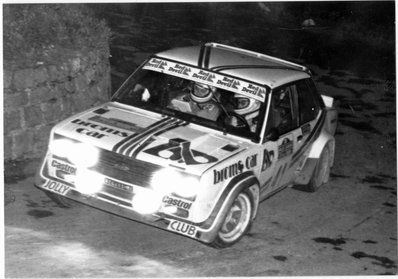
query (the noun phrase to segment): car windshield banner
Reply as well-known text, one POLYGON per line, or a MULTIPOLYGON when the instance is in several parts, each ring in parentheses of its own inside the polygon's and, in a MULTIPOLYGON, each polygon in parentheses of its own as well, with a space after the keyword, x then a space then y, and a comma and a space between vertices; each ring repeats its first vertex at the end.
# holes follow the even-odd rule
POLYGON ((152 58, 144 65, 143 69, 160 72, 190 80, 203 83, 240 94, 264 102, 266 94, 266 88, 249 82, 244 81, 231 77, 205 70, 162 59, 156 58, 152 58))

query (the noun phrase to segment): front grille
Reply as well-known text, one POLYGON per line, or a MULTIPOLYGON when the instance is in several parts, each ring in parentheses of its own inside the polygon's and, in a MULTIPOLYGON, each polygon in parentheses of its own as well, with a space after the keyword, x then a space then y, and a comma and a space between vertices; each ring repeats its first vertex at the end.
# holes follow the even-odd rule
POLYGON ((109 151, 105 150, 101 150, 101 154, 98 163, 91 169, 109 177, 117 179, 124 182, 129 183, 143 187, 150 187, 151 181, 153 174, 163 167, 142 161, 109 151))
MULTIPOLYGON (((98 196, 111 202, 125 205, 131 207, 131 201, 134 194, 134 188, 126 184, 132 184, 141 187, 150 187, 153 174, 163 167, 132 158, 103 149, 100 149, 100 155, 98 163, 89 169, 105 176, 122 182, 122 183, 114 181, 113 185, 104 182, 101 192, 98 196)), ((54 139, 59 139, 64 138, 77 143, 78 141, 55 133, 54 139)), ((59 160, 72 164, 67 158, 61 158, 54 156, 59 160)))

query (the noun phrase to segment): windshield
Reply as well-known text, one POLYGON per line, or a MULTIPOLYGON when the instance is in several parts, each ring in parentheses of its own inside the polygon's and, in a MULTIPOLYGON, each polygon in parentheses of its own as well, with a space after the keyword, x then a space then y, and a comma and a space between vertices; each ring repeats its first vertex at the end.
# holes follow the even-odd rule
MULTIPOLYGON (((221 83, 227 79, 221 75, 222 81, 215 73, 211 79, 197 81, 192 78, 195 74, 188 75, 184 74, 184 70, 177 72, 169 68, 160 70, 151 68, 152 59, 132 75, 128 79, 117 92, 111 101, 113 101, 174 117, 221 131, 250 139, 257 142, 264 117, 265 99, 265 89, 261 88, 261 92, 256 85, 256 90, 245 94, 240 94, 241 90, 241 84, 245 85, 243 90, 254 86, 243 81, 239 81, 234 78, 229 78, 229 84, 221 83), (253 92, 259 92, 264 95, 258 94, 251 98, 253 92), (230 86, 233 90, 225 90, 230 86)), ((183 66, 189 71, 196 70, 203 74, 207 74, 207 72, 195 68, 183 66)))

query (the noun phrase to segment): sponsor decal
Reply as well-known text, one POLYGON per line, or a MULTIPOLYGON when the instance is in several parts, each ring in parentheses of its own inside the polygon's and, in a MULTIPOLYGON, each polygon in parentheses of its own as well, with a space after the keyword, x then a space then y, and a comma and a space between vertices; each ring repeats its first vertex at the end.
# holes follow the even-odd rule
POLYGON ((48 180, 46 184, 43 187, 43 188, 51 191, 52 192, 62 195, 66 195, 70 188, 70 187, 61 183, 50 180, 48 180))
POLYGON ((236 176, 242 173, 244 169, 248 170, 251 169, 256 166, 257 166, 257 154, 253 154, 255 155, 248 156, 245 160, 239 160, 239 161, 219 170, 213 170, 214 178, 214 184, 224 181, 228 179, 236 176))
POLYGON ((171 221, 168 226, 168 230, 169 230, 182 234, 186 235, 190 237, 195 237, 197 229, 195 226, 185 223, 178 221, 171 221))
POLYGON ((165 70, 165 67, 167 67, 167 62, 163 60, 154 58, 152 58, 145 66, 151 67, 162 70, 165 70))
POLYGON ((168 143, 163 144, 144 150, 144 152, 155 156, 174 161, 188 165, 206 164, 219 161, 218 159, 212 156, 196 150, 190 148, 190 141, 185 140, 180 138, 174 138, 170 139, 168 143))
POLYGON ((293 153, 293 141, 287 138, 285 138, 284 140, 283 138, 282 144, 278 146, 278 159, 285 157, 293 153))
POLYGON ((239 85, 240 85, 239 81, 236 80, 232 78, 227 77, 223 77, 222 80, 217 80, 217 84, 226 87, 235 89, 239 89, 239 85))
POLYGON ((93 137, 100 139, 107 136, 107 134, 116 135, 122 137, 127 137, 129 134, 125 132, 120 131, 116 129, 110 128, 106 126, 102 126, 98 124, 92 122, 80 120, 81 119, 76 119, 71 122, 73 123, 84 127, 77 128, 75 131, 78 133, 93 137))
POLYGON ((58 162, 57 160, 53 160, 51 164, 51 166, 56 168, 58 170, 65 173, 74 175, 75 174, 77 169, 76 168, 69 165, 65 163, 58 162))
POLYGON ((213 74, 212 73, 200 70, 198 73, 193 73, 192 77, 196 79, 199 79, 203 81, 208 81, 212 83, 213 83, 216 76, 213 74))
POLYGON ((189 210, 191 209, 192 203, 191 202, 187 202, 180 199, 167 196, 166 195, 163 199, 163 203, 166 205, 175 206, 182 209, 189 210))
POLYGON ((263 156, 263 162, 262 164, 261 171, 265 171, 267 169, 272 165, 272 161, 274 160, 274 151, 269 151, 266 149, 264 149, 263 156))
POLYGON ((227 90, 264 102, 266 93, 266 88, 258 85, 221 74, 196 68, 191 66, 182 65, 178 63, 157 58, 152 58, 144 65, 143 69, 156 71, 160 72, 164 72, 171 75, 189 79, 193 81, 201 82, 209 85, 214 86, 227 90))
POLYGON ((169 73, 170 72, 174 72, 175 73, 189 76, 189 72, 191 72, 191 68, 183 65, 177 64, 175 64, 175 65, 168 68, 169 73))
POLYGON ((242 90, 242 92, 249 93, 250 95, 257 96, 263 99, 265 98, 266 90, 264 88, 250 84, 246 87, 243 87, 242 90))
POLYGON ((130 192, 132 192, 133 188, 133 187, 117 181, 107 178, 104 179, 104 184, 111 187, 119 189, 130 192))

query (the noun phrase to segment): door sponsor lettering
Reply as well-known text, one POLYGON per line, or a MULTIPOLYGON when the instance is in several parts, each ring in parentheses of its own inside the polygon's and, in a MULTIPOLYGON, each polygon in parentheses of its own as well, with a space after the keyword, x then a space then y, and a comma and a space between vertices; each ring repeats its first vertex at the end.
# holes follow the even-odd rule
POLYGON ((168 226, 168 230, 169 230, 182 234, 192 237, 195 237, 196 233, 197 230, 195 226, 191 225, 178 221, 171 221, 171 222, 168 226))
POLYGON ((293 141, 288 138, 284 138, 281 145, 278 146, 278 159, 280 159, 287 156, 292 154, 293 152, 293 141))
POLYGON ((264 149, 263 156, 263 161, 261 171, 265 171, 267 169, 272 165, 272 161, 274 160, 274 152, 273 150, 269 151, 266 149, 264 149))
POLYGON ((214 184, 216 184, 223 181, 236 176, 242 173, 244 169, 248 170, 253 168, 257 166, 257 154, 256 154, 248 156, 245 160, 239 160, 239 161, 219 170, 213 170, 214 178, 214 184))
POLYGON ((55 193, 62 195, 66 195, 70 188, 70 187, 61 183, 50 180, 48 180, 46 184, 42 187, 49 190, 55 193))

